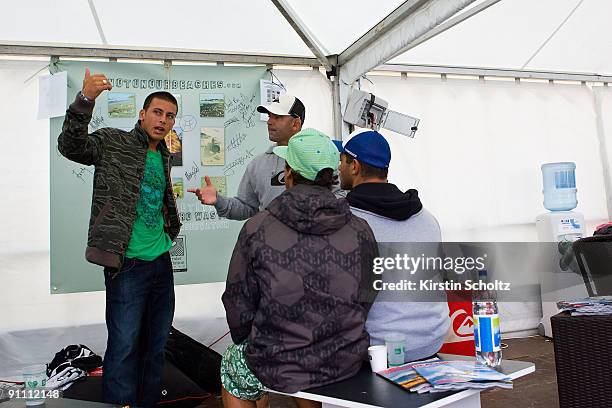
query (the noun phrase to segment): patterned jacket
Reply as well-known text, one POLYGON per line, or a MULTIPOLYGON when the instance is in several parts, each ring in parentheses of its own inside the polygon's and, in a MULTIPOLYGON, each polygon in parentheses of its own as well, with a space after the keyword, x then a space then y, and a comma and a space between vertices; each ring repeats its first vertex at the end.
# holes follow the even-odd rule
MULTIPOLYGON (((62 130, 58 138, 58 150, 67 158, 78 163, 95 166, 92 202, 86 253, 86 259, 90 262, 103 266, 120 268, 131 236, 133 224, 136 217, 136 208, 140 194, 140 184, 144 173, 148 143, 148 135, 138 124, 129 132, 114 128, 101 128, 88 135, 88 125, 91 119, 94 106, 93 102, 89 103, 77 97, 67 110, 62 130)), ((170 176, 171 156, 163 140, 159 145, 164 165, 166 188, 164 199, 164 228, 173 241, 179 231, 181 224, 179 220, 170 176)))
POLYGON ((327 188, 299 185, 287 190, 271 202, 267 209, 257 214, 245 223, 239 235, 230 263, 225 292, 222 297, 232 338, 236 345, 247 340, 246 357, 248 366, 262 383, 269 388, 285 392, 293 392, 338 381, 356 374, 366 356, 370 338, 365 330, 366 317, 373 298, 372 259, 378 255, 378 249, 373 233, 365 221, 351 214, 348 202, 344 199, 337 199, 327 188))

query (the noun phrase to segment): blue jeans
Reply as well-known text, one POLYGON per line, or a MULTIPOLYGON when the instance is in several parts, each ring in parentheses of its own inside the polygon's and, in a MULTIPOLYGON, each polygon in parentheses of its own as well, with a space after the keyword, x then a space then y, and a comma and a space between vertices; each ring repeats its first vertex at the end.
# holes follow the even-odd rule
POLYGON ((173 273, 169 254, 165 253, 152 261, 146 261, 126 258, 121 269, 104 268, 106 292, 106 322, 108 333, 108 340, 103 366, 103 397, 105 402, 124 405, 133 405, 145 407, 155 406, 160 396, 160 387, 164 356, 164 349, 172 323, 175 303, 173 273))

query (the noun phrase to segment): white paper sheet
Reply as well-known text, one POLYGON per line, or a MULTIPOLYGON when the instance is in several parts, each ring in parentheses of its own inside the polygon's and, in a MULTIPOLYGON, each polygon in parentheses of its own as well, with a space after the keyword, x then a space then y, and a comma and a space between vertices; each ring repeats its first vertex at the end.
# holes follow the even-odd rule
MULTIPOLYGON (((272 81, 260 79, 260 96, 261 94, 260 103, 262 105, 269 105, 273 100, 277 99, 279 95, 286 92, 284 88, 280 84, 274 83, 272 81)), ((267 121, 268 115, 264 113, 260 114, 260 119, 263 121, 267 121)))
POLYGON ((39 100, 38 119, 46 119, 60 116, 64 116, 67 104, 67 71, 63 71, 50 75, 39 76, 39 100))

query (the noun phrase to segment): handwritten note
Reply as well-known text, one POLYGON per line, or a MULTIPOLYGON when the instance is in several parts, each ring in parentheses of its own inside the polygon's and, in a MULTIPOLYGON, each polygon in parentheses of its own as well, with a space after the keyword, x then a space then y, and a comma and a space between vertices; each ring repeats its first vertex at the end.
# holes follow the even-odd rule
POLYGON ((256 112, 254 104, 256 94, 246 95, 241 93, 239 97, 233 97, 226 100, 226 113, 236 114, 238 119, 243 124, 248 128, 254 127, 255 123, 254 119, 256 112))
POLYGON ((86 167, 80 167, 80 168, 72 170, 72 174, 83 183, 85 183, 85 177, 88 176, 93 176, 93 171, 86 167))
POLYGON ((192 168, 184 172, 186 178, 188 181, 190 180, 198 174, 200 170, 196 162, 194 161, 192 165, 192 168))
POLYGON ((101 112, 101 108, 96 108, 93 113, 92 116, 91 120, 89 124, 89 128, 90 132, 93 132, 100 128, 105 127, 107 127, 101 112))
POLYGON ((245 154, 239 157, 224 167, 223 171, 226 176, 234 175, 235 173, 234 169, 238 167, 243 166, 247 161, 249 159, 254 156, 253 152, 251 152, 255 149, 249 149, 251 150, 247 150, 245 154))
POLYGON ((227 142, 226 151, 230 151, 238 148, 243 142, 247 137, 247 134, 243 133, 238 133, 238 134, 234 136, 227 142))

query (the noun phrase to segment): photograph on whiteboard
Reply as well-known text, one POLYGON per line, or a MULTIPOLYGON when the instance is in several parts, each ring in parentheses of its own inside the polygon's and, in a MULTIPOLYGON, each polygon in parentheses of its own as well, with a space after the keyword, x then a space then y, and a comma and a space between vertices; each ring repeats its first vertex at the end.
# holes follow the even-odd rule
POLYGON ((172 166, 183 166, 182 150, 183 128, 176 126, 165 136, 165 142, 171 154, 172 158, 172 166))
POLYGON ((224 128, 212 127, 201 127, 200 142, 201 164, 211 166, 223 166, 225 163, 225 153, 224 128))
POLYGON ((171 260, 173 272, 187 272, 186 242, 186 237, 183 235, 178 235, 172 244, 170 251, 171 260))
POLYGON ((136 98, 135 94, 130 93, 110 92, 108 95, 108 114, 110 118, 132 118, 136 116, 136 98))
POLYGON ((184 196, 184 188, 183 179, 181 178, 172 178, 172 186, 174 195, 176 199, 182 199, 184 196))
POLYGON ((224 117, 225 113, 225 103, 224 94, 200 94, 200 117, 224 117))
MULTIPOLYGON (((212 176, 208 177, 210 178, 212 184, 215 188, 216 189, 218 194, 223 196, 227 196, 227 181, 226 176, 212 176)), ((201 181, 201 186, 204 187, 206 186, 205 178, 203 177, 202 177, 201 181)))
POLYGON ((182 99, 181 94, 173 93, 171 94, 176 98, 177 102, 177 117, 182 117, 182 99))

